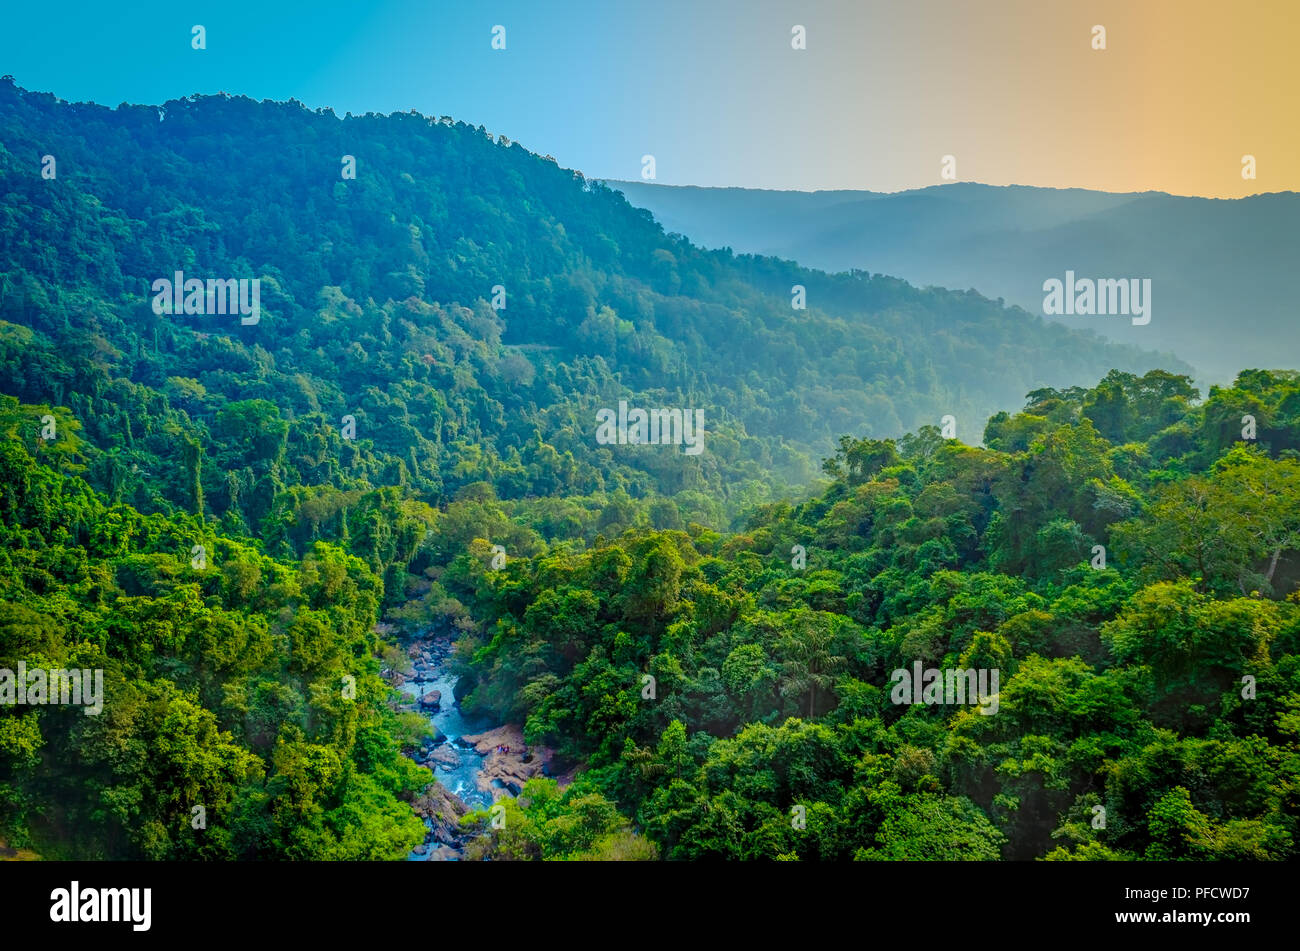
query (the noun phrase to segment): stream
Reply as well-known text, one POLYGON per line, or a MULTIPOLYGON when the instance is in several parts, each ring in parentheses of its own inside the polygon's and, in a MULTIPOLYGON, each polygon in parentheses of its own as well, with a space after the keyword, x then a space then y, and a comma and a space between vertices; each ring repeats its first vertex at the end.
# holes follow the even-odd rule
MULTIPOLYGON (((441 692, 440 710, 433 712, 416 708, 446 740, 434 748, 441 751, 450 751, 458 760, 457 765, 429 764, 439 782, 472 809, 486 809, 492 804, 492 797, 480 789, 477 781, 485 758, 470 745, 460 745, 461 736, 483 732, 497 725, 486 718, 464 716, 454 696, 454 689, 458 678, 447 670, 447 651, 435 649, 431 660, 416 666, 416 673, 399 688, 418 702, 421 696, 433 690, 441 692)), ((423 854, 413 852, 408 855, 408 861, 427 861, 435 854, 435 844, 426 840, 427 853, 423 854)), ((426 828, 431 828, 430 820, 424 819, 426 828)))

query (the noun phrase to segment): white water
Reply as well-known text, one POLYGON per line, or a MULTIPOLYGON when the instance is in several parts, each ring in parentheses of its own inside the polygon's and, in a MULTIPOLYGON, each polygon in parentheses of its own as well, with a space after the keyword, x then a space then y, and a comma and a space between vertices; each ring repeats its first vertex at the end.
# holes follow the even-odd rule
MULTIPOLYGON (((464 735, 480 733, 496 725, 485 719, 464 716, 454 696, 454 688, 458 678, 445 670, 445 659, 438 659, 428 664, 434 670, 434 678, 427 680, 411 680, 402 685, 401 690, 417 699, 433 689, 441 692, 440 710, 432 714, 420 711, 447 739, 444 745, 457 755, 460 763, 454 768, 435 763, 432 767, 436 779, 473 809, 486 809, 492 804, 491 796, 480 789, 477 780, 482 768, 484 758, 472 747, 457 745, 464 735)), ((428 860, 429 855, 418 855, 412 852, 407 860, 418 861, 428 860)), ((426 842, 430 853, 438 844, 426 842)), ((426 828, 431 824, 425 819, 426 828)))

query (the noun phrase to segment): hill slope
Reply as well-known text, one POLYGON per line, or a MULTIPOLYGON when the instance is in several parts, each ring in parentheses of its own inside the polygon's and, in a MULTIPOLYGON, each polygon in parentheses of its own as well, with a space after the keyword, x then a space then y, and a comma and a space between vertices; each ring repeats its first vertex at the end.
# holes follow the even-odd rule
POLYGON ((953 414, 960 434, 976 439, 981 420, 1039 386, 1091 382, 1109 370, 1178 364, 1074 334, 970 293, 926 290, 866 274, 830 276, 773 260, 702 251, 672 236, 604 186, 467 125, 410 114, 340 118, 326 110, 219 96, 113 109, 64 101, 0 84, 0 261, 0 319, 34 333, 7 332, 8 393, 28 402, 69 403, 94 449, 121 451, 123 497, 146 508, 161 501, 235 515, 255 529, 292 485, 403 485, 436 502, 475 481, 492 482, 504 498, 626 491, 631 497, 676 493, 694 517, 715 522, 723 509, 767 495, 773 483, 803 484, 845 431, 887 436, 953 414), (624 399, 636 405, 703 409, 709 450, 699 455, 595 444, 595 412, 624 399), (181 270, 186 278, 261 280, 261 318, 254 326, 223 316, 159 316, 150 308, 151 283, 181 270), (189 439, 211 463, 169 485, 154 503, 142 497, 131 473, 181 454, 189 439), (149 430, 142 404, 161 399, 166 426, 149 430), (251 450, 243 436, 251 425, 276 435, 251 450), (343 416, 356 419, 357 440, 340 443, 343 416), (794 284, 807 287, 807 310, 791 308, 794 284), (56 158, 57 178, 41 177, 43 155, 56 158), (341 175, 348 155, 357 162, 355 180, 341 175))
POLYGON ((409 661, 376 623, 457 637, 458 700, 509 721, 585 768, 569 788, 530 779, 499 830, 475 813, 472 856, 562 858, 1294 858, 1300 546, 1300 374, 1250 371, 1201 402, 1186 376, 1113 370, 1084 388, 1065 385, 1099 366, 1144 364, 1147 358, 966 293, 929 290, 862 273, 828 276, 777 260, 703 251, 672 237, 610 190, 471 128, 409 115, 344 119, 290 105, 212 97, 152 107, 75 106, 0 85, 0 667, 102 670, 102 711, 10 702, 0 688, 0 841, 47 857, 400 859, 427 836, 411 805, 434 777, 406 756, 434 739, 390 687, 409 661), (705 410, 706 450, 598 444, 595 412, 620 402, 705 410), (1000 673, 999 715, 895 700, 889 681, 918 663, 1000 673), (258 314, 154 312, 153 281, 181 276, 260 281, 258 314), (824 486, 802 501, 753 505, 812 472, 811 459, 837 435, 824 486), (842 434, 889 432, 951 412, 966 446, 929 424, 896 442, 842 434), (1042 378, 1020 413, 974 414, 1042 378), (707 529, 747 506, 748 517, 729 535, 707 529), (1104 838, 1087 821, 1099 806, 1111 816, 1104 838), (806 286, 809 309, 791 309, 791 284, 806 286))
POLYGON ((1154 302, 1153 320, 1137 327, 1128 320, 1081 317, 1059 318, 1068 327, 1094 329, 1115 340, 1177 353, 1213 383, 1228 383, 1242 366, 1296 365, 1300 360, 1300 338, 1293 333, 1291 274, 1300 255, 1300 194, 1278 193, 1237 200, 1207 200, 1152 192, 1127 194, 959 183, 891 194, 855 191, 781 192, 732 188, 671 187, 641 182, 610 182, 634 204, 652 211, 669 231, 682 233, 706 247, 729 247, 738 252, 772 254, 831 271, 865 268, 896 275, 921 286, 968 287, 1042 314, 1043 282, 1072 270, 1081 278, 1151 278, 1154 302))

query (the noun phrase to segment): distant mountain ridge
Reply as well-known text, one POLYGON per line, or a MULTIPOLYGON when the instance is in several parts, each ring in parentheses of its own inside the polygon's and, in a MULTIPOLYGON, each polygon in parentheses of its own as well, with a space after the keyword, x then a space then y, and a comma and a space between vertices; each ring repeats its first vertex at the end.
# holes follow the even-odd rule
POLYGON ((1129 321, 1083 317, 1061 318, 1068 327, 1094 329, 1114 340, 1174 353, 1191 363, 1203 379, 1227 384, 1242 367, 1300 367, 1300 338, 1292 277, 1300 258, 1300 193, 1282 192, 1229 200, 1205 199, 1151 192, 1118 194, 1085 190, 957 183, 897 193, 851 191, 792 192, 662 185, 643 182, 608 182, 636 205, 650 210, 669 232, 679 232, 705 247, 730 247, 738 253, 770 254, 829 271, 861 269, 893 275, 914 284, 973 289, 1041 315, 1045 281, 1071 271, 1090 278, 1149 278, 1153 281, 1154 315, 1150 325, 1135 327, 1129 321))

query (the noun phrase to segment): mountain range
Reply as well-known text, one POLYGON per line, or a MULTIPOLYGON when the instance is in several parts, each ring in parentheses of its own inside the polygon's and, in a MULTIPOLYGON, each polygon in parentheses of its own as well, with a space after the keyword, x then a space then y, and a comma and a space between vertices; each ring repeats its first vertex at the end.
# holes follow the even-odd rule
POLYGON ((1123 318, 1088 316, 1053 317, 1068 327, 1094 329, 1113 340, 1176 354, 1193 365, 1199 381, 1227 385, 1241 368, 1300 366, 1300 334, 1295 334, 1296 308, 1292 283, 1300 251, 1300 193, 1282 192, 1229 201, 1150 192, 1118 194, 1088 190, 954 183, 895 193, 845 190, 806 192, 672 186, 623 181, 610 183, 635 205, 650 210, 669 232, 679 232, 704 247, 731 247, 735 252, 773 255, 832 272, 862 269, 894 275, 919 286, 965 287, 1043 315, 1046 280, 1064 280, 1067 271, 1089 279, 1150 279, 1154 293, 1151 323, 1139 326, 1123 318))
POLYGON ((1188 369, 1171 356, 1116 345, 965 290, 922 289, 878 273, 829 274, 774 258, 707 250, 671 234, 616 192, 477 126, 410 113, 340 117, 328 109, 220 95, 110 108, 24 90, 7 79, 0 86, 0 326, 7 393, 25 402, 70 405, 83 427, 92 477, 107 485, 98 452, 122 452, 119 491, 144 509, 166 502, 194 509, 199 498, 256 526, 293 485, 408 485, 435 503, 476 482, 490 482, 504 499, 623 491, 633 498, 670 493, 708 523, 724 508, 810 481, 841 435, 894 436, 952 415, 958 437, 978 443, 985 419, 1042 387, 1092 384, 1111 370, 1188 369), (700 455, 597 443, 596 416, 625 400, 633 407, 703 410, 709 450, 700 455), (158 312, 155 284, 181 278, 260 282, 259 318, 158 312), (139 497, 132 473, 178 457, 191 441, 209 462, 186 477, 168 465, 163 499, 139 497), (355 439, 333 453, 346 416, 356 421, 355 439), (276 434, 267 445, 248 447, 247 427, 276 434))

